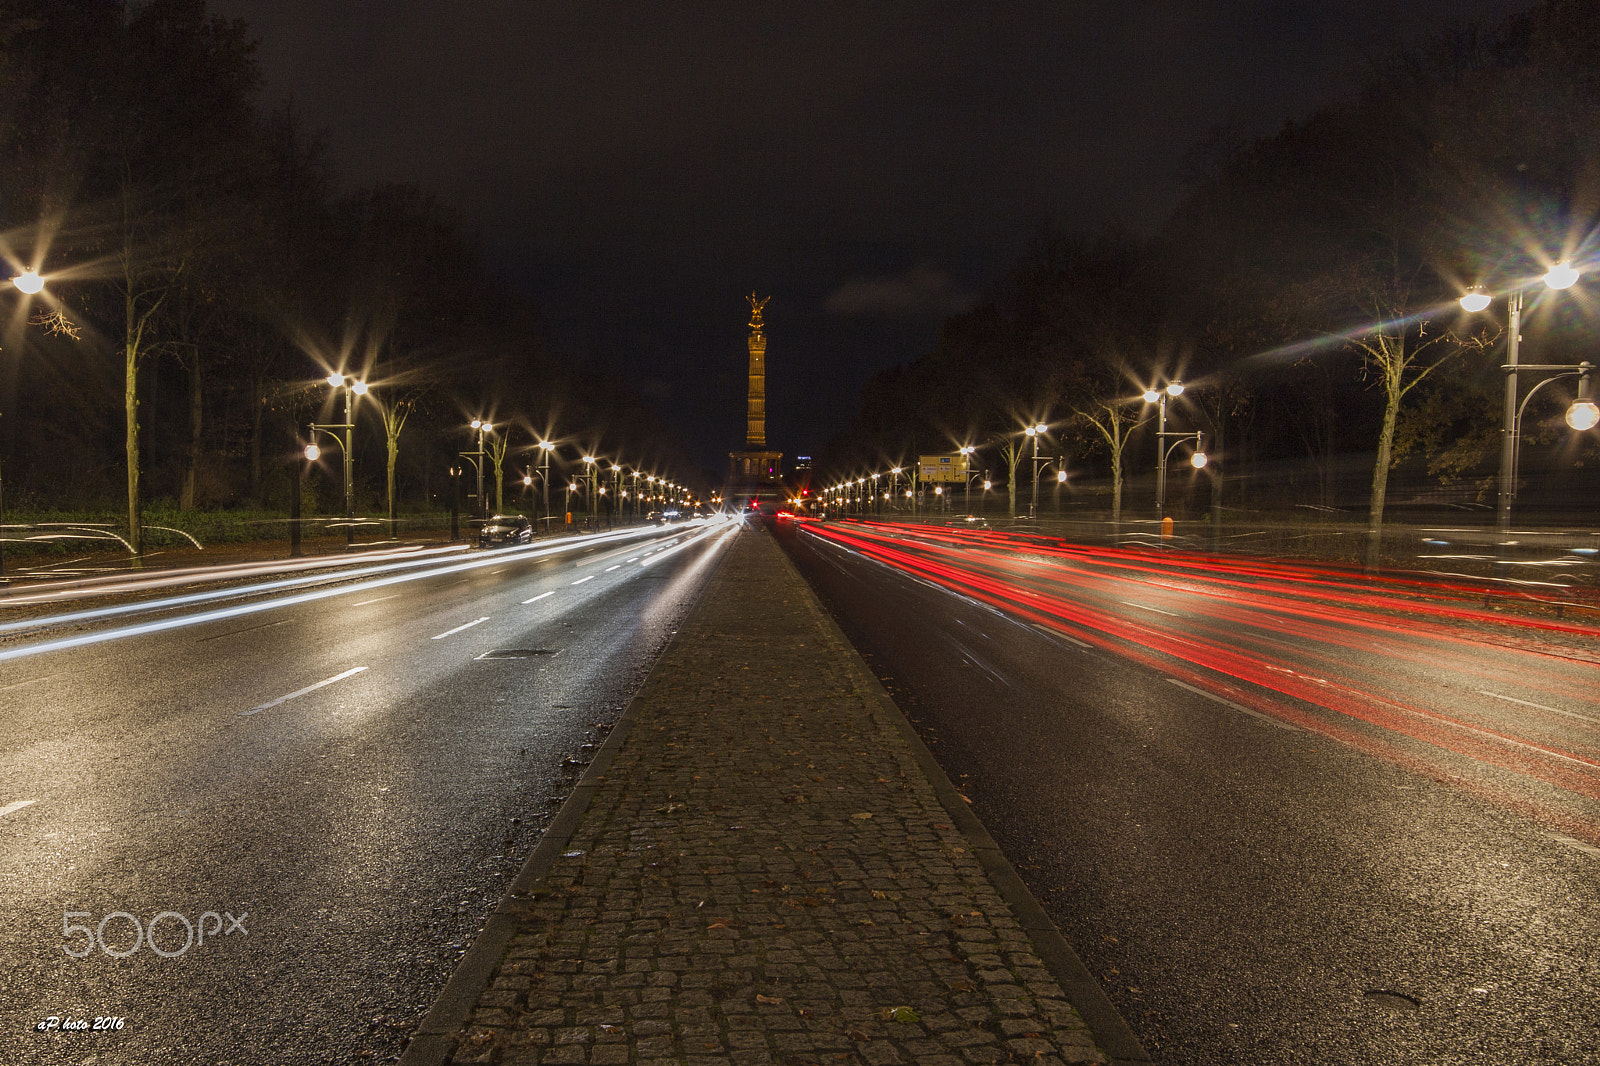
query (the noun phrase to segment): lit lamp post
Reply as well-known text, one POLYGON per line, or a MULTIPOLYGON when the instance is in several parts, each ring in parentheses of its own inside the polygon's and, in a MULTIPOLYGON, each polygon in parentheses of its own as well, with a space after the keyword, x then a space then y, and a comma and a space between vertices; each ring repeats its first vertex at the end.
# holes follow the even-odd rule
MULTIPOLYGON (((1515 495, 1520 418, 1527 399, 1518 404, 1519 370, 1557 371, 1530 391, 1529 398, 1547 381, 1577 373, 1580 379, 1580 399, 1569 407, 1566 418, 1569 425, 1576 429, 1592 428, 1591 412, 1600 417, 1592 401, 1587 400, 1588 364, 1545 364, 1519 365, 1520 330, 1525 288, 1515 288, 1508 296, 1509 326, 1507 360, 1501 368, 1505 375, 1497 522, 1502 537, 1501 552, 1506 551, 1505 536, 1510 528, 1512 503, 1515 495)), ((1559 262, 1541 280, 1552 290, 1563 290, 1575 284, 1580 275, 1574 268, 1559 262)), ((1490 296, 1479 287, 1475 287, 1458 301, 1465 311, 1473 313, 1485 310, 1491 302, 1490 296)))
MULTIPOLYGON (((41 276, 31 269, 12 278, 12 283, 17 290, 30 297, 38 294, 43 290, 44 282, 41 276)), ((4 517, 3 471, 0 471, 0 585, 6 584, 4 553, 5 530, 4 517)))
POLYGON ((477 433, 477 447, 475 452, 459 452, 459 456, 473 462, 476 473, 476 489, 479 502, 480 520, 487 520, 488 514, 484 489, 485 435, 493 431, 492 423, 475 418, 468 424, 477 433))
POLYGON ((581 457, 590 481, 589 505, 592 518, 594 512, 598 511, 598 495, 596 487, 597 458, 592 455, 585 455, 581 457))
POLYGON ((1156 504, 1158 521, 1165 519, 1165 496, 1168 459, 1172 450, 1180 443, 1187 440, 1195 441, 1196 450, 1189 461, 1196 470, 1206 466, 1207 458, 1203 450, 1203 432, 1170 432, 1166 430, 1166 412, 1168 399, 1182 395, 1185 386, 1175 380, 1163 389, 1149 389, 1142 395, 1145 403, 1158 403, 1158 475, 1156 504))
POLYGON ((1047 424, 1041 422, 1025 428, 1025 432, 1033 441, 1032 456, 1032 497, 1030 505, 1030 518, 1037 518, 1040 461, 1039 448, 1039 440, 1048 430, 1047 424))
MULTIPOLYGON (((367 393, 366 382, 347 378, 342 373, 332 373, 325 380, 329 386, 344 389, 344 422, 340 424, 310 424, 313 441, 317 432, 326 433, 341 445, 343 456, 343 473, 344 479, 346 544, 347 548, 353 547, 354 503, 353 466, 353 397, 367 393), (338 430, 343 430, 343 438, 339 438, 338 430)), ((314 462, 320 455, 320 448, 314 443, 307 445, 306 458, 314 462)))
POLYGON ((963 478, 965 485, 965 506, 968 516, 971 517, 972 513, 970 492, 972 480, 972 474, 970 469, 971 457, 976 452, 976 446, 965 445, 957 449, 964 459, 963 472, 963 478))
POLYGON ((549 531, 550 516, 549 497, 549 467, 550 455, 556 444, 546 440, 542 440, 537 443, 540 450, 540 474, 542 493, 542 507, 544 514, 546 532, 549 531))

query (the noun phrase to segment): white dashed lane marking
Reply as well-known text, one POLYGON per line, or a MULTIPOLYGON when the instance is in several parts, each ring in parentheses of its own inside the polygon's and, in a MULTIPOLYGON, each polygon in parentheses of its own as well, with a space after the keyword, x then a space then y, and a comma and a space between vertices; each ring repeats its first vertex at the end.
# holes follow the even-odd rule
POLYGON ((369 669, 363 665, 348 670, 329 678, 296 691, 259 705, 246 711, 240 712, 240 716, 250 716, 264 710, 272 708, 352 676, 369 669))
POLYGON ((485 616, 470 622, 469 622, 445 632, 434 636, 430 639, 436 640, 443 639, 473 627, 483 622, 488 620, 489 616, 485 616))

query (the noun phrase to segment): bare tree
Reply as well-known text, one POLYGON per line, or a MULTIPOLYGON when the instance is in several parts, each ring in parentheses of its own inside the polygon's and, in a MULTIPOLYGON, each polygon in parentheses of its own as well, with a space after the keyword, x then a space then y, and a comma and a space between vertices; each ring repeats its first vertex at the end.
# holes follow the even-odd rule
POLYGON ((1375 325, 1351 344, 1362 355, 1365 372, 1375 375, 1384 391, 1385 402, 1369 498, 1369 523, 1366 563, 1370 568, 1379 564, 1388 475, 1393 464, 1395 429, 1405 397, 1434 371, 1464 350, 1447 331, 1430 335, 1426 319, 1413 323, 1403 312, 1404 301, 1396 295, 1372 291, 1370 305, 1375 312, 1375 325), (1431 350, 1439 356, 1430 363, 1420 361, 1431 350), (1447 350, 1437 351, 1442 343, 1447 350))
POLYGON ((1112 517, 1114 527, 1120 526, 1123 484, 1123 453, 1134 430, 1146 420, 1131 414, 1127 408, 1128 400, 1121 398, 1098 400, 1087 409, 1075 409, 1075 414, 1086 425, 1093 428, 1106 445, 1110 454, 1113 486, 1112 517))
POLYGON ((488 449, 494 472, 495 484, 495 513, 504 513, 503 496, 504 479, 503 470, 504 461, 508 450, 510 434, 508 430, 491 441, 488 449))
POLYGON ((990 440, 998 449, 1006 462, 1008 471, 1008 501, 1009 515, 1014 518, 1017 513, 1016 495, 1017 491, 1017 471, 1022 459, 1024 443, 1022 438, 1014 434, 996 433, 990 435, 990 440))

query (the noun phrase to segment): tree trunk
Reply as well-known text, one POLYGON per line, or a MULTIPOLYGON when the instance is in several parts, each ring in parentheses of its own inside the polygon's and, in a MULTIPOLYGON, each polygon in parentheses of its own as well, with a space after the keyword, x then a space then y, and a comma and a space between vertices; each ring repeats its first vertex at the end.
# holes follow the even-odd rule
POLYGON ((1009 516, 1014 519, 1017 514, 1016 496, 1017 492, 1017 453, 1008 451, 1007 456, 1009 466, 1008 473, 1008 498, 1009 516))
POLYGON ((1119 446, 1113 450, 1112 457, 1113 490, 1113 499, 1112 518, 1114 534, 1120 532, 1120 525, 1122 506, 1123 482, 1121 455, 1121 450, 1119 446))
POLYGON ((203 421, 203 398, 200 351, 197 345, 193 351, 194 362, 191 375, 190 412, 190 436, 187 467, 179 501, 179 510, 186 512, 194 510, 197 503, 197 488, 199 467, 201 460, 201 437, 203 421))
POLYGON ((397 537, 397 478, 398 434, 389 434, 386 440, 386 481, 387 509, 390 538, 397 537))
POLYGON ((1369 528, 1366 555, 1366 564, 1369 569, 1379 566, 1387 482, 1391 461, 1393 440, 1401 398, 1400 390, 1392 387, 1387 390, 1387 400, 1383 423, 1378 443, 1369 504, 1369 528))

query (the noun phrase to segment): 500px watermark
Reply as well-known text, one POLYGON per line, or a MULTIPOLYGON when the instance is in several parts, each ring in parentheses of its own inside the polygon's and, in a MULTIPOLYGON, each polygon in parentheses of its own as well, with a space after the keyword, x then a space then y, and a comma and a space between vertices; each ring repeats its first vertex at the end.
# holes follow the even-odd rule
POLYGON ((81 959, 89 956, 97 945, 107 956, 126 959, 146 946, 161 958, 178 958, 193 948, 203 947, 207 937, 227 936, 236 933, 249 935, 243 921, 250 916, 248 912, 236 916, 229 912, 206 911, 194 923, 178 912, 162 911, 143 923, 133 914, 123 911, 114 911, 104 915, 95 927, 74 923, 74 919, 93 917, 90 912, 63 912, 63 935, 69 942, 62 944, 62 950, 69 956, 81 959), (183 932, 182 945, 177 947, 179 930, 183 932), (158 925, 162 930, 158 941, 158 925))

